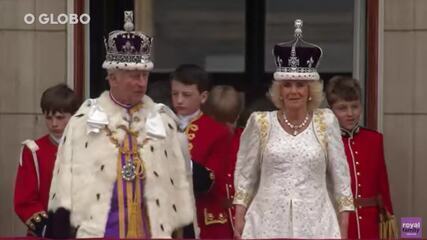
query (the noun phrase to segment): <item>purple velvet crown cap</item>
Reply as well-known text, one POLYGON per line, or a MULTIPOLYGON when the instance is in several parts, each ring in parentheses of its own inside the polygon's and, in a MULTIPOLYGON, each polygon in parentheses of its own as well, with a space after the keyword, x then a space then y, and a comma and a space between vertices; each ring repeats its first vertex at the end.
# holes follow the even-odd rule
POLYGON ((273 54, 277 69, 274 74, 274 80, 319 80, 320 78, 317 70, 322 54, 322 50, 319 46, 306 42, 302 38, 302 31, 303 21, 298 19, 295 22, 295 39, 291 41, 276 44, 273 49, 273 54))
POLYGON ((141 70, 149 71, 153 69, 153 64, 151 60, 151 50, 153 38, 141 32, 134 31, 133 16, 133 11, 124 11, 124 30, 118 30, 110 32, 107 40, 105 40, 106 54, 106 58, 102 66, 105 69, 141 70))

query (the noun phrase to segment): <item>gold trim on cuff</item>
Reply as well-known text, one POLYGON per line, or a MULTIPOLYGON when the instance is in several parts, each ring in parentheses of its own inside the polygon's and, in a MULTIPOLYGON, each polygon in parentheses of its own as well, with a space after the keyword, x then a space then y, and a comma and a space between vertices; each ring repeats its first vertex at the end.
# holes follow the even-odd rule
POLYGON ((336 202, 337 200, 338 210, 339 212, 346 211, 354 211, 354 201, 352 196, 340 196, 342 197, 337 197, 336 202))
POLYGON ((32 221, 32 220, 37 223, 42 221, 41 217, 47 218, 48 216, 45 211, 40 211, 35 213, 34 213, 30 218, 25 221, 25 223, 30 229, 35 230, 35 227, 33 222, 32 221))
POLYGON ((237 204, 244 205, 246 208, 249 205, 250 199, 249 193, 239 190, 240 191, 236 191, 234 198, 233 204, 237 204))

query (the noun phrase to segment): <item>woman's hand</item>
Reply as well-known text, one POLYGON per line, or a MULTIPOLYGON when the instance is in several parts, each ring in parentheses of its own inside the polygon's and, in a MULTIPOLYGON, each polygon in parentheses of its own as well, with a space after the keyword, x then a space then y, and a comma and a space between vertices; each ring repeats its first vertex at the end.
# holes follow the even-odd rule
POLYGON ((338 216, 339 223, 341 235, 341 239, 347 239, 348 234, 349 216, 349 212, 347 211, 342 211, 344 212, 340 212, 338 216))
POLYGON ((245 223, 245 219, 246 209, 247 208, 242 205, 235 205, 235 214, 234 233, 234 238, 237 239, 241 239, 241 234, 242 234, 245 223))

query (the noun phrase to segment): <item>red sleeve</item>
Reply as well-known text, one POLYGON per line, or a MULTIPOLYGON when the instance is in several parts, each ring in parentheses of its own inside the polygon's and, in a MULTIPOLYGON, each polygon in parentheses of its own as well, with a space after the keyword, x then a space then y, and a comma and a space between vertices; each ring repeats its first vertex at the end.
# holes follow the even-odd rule
POLYGON ((210 155, 209 155, 206 167, 213 171, 215 175, 215 180, 211 190, 216 192, 222 195, 222 196, 226 196, 225 192, 226 192, 225 186, 226 182, 226 177, 228 164, 229 152, 230 148, 231 132, 230 134, 226 128, 221 133, 217 135, 216 139, 210 149, 210 155))
POLYGON ((231 137, 230 145, 229 150, 229 155, 227 161, 227 169, 225 175, 226 180, 225 184, 229 186, 226 186, 226 193, 228 198, 232 200, 233 197, 235 193, 234 186, 234 173, 237 159, 237 155, 240 143, 240 137, 243 131, 243 128, 236 128, 234 132, 231 137))
POLYGON ((379 181, 380 185, 380 193, 385 207, 387 211, 393 214, 392 202, 391 201, 389 186, 388 178, 387 169, 385 162, 384 155, 383 141, 383 137, 381 134, 379 143, 380 153, 379 159, 380 163, 380 172, 379 177, 380 177, 379 181))
MULTIPOLYGON (((239 127, 237 128, 236 128, 232 136, 230 144, 229 157, 228 167, 228 171, 227 172, 233 176, 234 176, 235 167, 237 159, 237 155, 239 148, 240 142, 240 138, 242 134, 243 130, 244 129, 239 127)), ((234 184, 234 181, 231 181, 231 184, 234 184)))
POLYGON ((22 153, 22 165, 19 165, 18 168, 15 185, 14 200, 14 204, 15 212, 24 223, 36 213, 40 212, 45 210, 42 204, 39 199, 39 193, 37 183, 37 176, 35 168, 31 151, 25 146, 22 153))

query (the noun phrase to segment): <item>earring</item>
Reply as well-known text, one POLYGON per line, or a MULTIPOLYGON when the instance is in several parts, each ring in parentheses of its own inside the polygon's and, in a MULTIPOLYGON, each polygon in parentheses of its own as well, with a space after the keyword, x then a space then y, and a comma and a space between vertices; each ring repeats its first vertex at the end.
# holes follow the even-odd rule
POLYGON ((312 99, 311 95, 308 99, 308 101, 311 101, 312 99))

